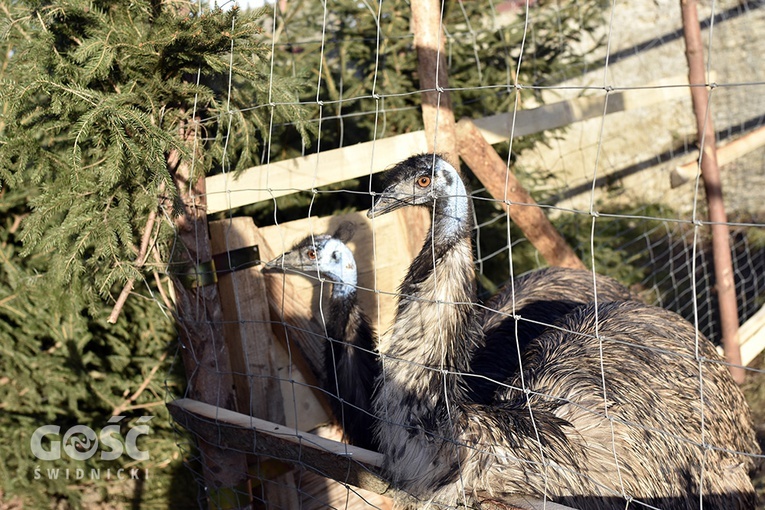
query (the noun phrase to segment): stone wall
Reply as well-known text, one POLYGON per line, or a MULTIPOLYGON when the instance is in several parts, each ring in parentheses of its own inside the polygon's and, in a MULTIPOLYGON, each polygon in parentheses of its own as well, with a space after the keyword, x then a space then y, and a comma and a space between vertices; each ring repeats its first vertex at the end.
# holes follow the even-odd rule
MULTIPOLYGON (((703 209, 703 187, 697 194, 694 179, 672 190, 670 186, 670 172, 677 165, 694 159, 696 129, 689 94, 685 98, 614 114, 571 125, 557 137, 522 154, 518 162, 528 171, 553 172, 563 193, 552 203, 560 207, 588 211, 593 200, 596 208, 652 203, 670 204, 682 218, 690 219, 695 202, 703 209), (599 179, 595 194, 591 193, 593 175, 599 179)), ((609 46, 595 51, 588 57, 591 71, 545 92, 546 103, 582 94, 605 94, 606 88, 687 87, 687 72, 679 0, 629 0, 615 2, 614 10, 606 13, 602 33, 609 41, 609 46)), ((708 1, 698 6, 709 69, 715 83, 710 102, 719 145, 763 124, 765 113, 765 66, 762 61, 765 50, 765 2, 737 2, 727 0, 714 3, 714 17, 708 1)), ((727 207, 731 217, 765 212, 765 150, 758 150, 721 168, 727 207)))

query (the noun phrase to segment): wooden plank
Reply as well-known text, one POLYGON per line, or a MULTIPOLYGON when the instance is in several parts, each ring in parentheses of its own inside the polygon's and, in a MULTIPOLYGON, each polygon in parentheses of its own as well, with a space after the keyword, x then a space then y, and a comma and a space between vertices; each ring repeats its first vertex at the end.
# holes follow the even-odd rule
MULTIPOLYGON (((717 148, 717 157, 719 166, 724 166, 749 153, 761 147, 765 146, 765 125, 735 140, 717 148)), ((671 172, 671 187, 675 188, 695 178, 699 165, 698 151, 693 160, 678 166, 671 172)))
MULTIPOLYGON (((422 0, 410 3, 411 13, 411 25, 414 37, 414 43, 417 53, 419 88, 421 92, 421 111, 428 152, 438 152, 456 168, 460 168, 455 118, 450 93, 448 89, 448 67, 446 57, 445 38, 441 14, 442 4, 440 0, 422 0)), ((424 208, 409 208, 402 209, 407 222, 412 228, 426 231, 430 224, 428 211, 424 208)))
POLYGON ((607 111, 605 90, 599 90, 597 95, 584 96, 545 105, 531 109, 517 111, 514 125, 512 112, 494 115, 473 120, 484 138, 492 145, 509 139, 510 133, 517 137, 563 127, 573 123, 614 113, 627 111, 665 102, 689 97, 687 76, 680 76, 652 83, 644 88, 611 91, 608 95, 607 111))
MULTIPOLYGON (((384 460, 381 454, 334 441, 317 435, 304 432, 189 399, 180 399, 168 403, 167 407, 174 419, 188 430, 204 440, 221 447, 266 456, 272 456, 281 460, 291 462, 342 483, 359 487, 374 493, 394 495, 395 491, 379 473, 384 460)), ((510 508, 514 505, 521 510, 538 510, 542 508, 556 510, 573 510, 568 507, 519 494, 497 504, 496 508, 510 508)), ((491 502, 486 502, 486 508, 492 508, 491 502)))
MULTIPOLYGON (((224 305, 229 316, 224 316, 231 338, 236 340, 232 348, 232 356, 237 358, 234 366, 235 378, 251 390, 250 399, 243 400, 239 410, 245 412, 265 401, 269 407, 264 414, 250 413, 292 426, 309 430, 329 419, 323 403, 311 388, 316 386, 316 380, 310 375, 306 375, 300 352, 288 353, 284 345, 275 339, 271 327, 272 320, 267 305, 267 291, 262 266, 248 268, 219 276, 219 288, 226 291, 227 297, 224 305), (278 389, 282 397, 281 401, 273 397, 278 389)), ((239 217, 211 222, 211 233, 215 254, 240 248, 257 245, 260 237, 251 217, 239 217)))
POLYGON ((212 213, 226 210, 334 183, 375 173, 413 154, 428 150, 424 131, 417 131, 387 138, 326 151, 298 158, 276 162, 247 169, 236 179, 229 174, 220 174, 207 178, 207 212, 212 213))
MULTIPOLYGON (((207 177, 207 213, 214 213, 322 186, 379 172, 411 155, 429 150, 424 131, 416 131, 298 158, 261 165, 245 170, 235 179, 230 173, 207 177)), ((536 133, 603 115, 603 107, 606 94, 602 90, 598 95, 580 97, 516 112, 513 128, 513 112, 505 113, 473 120, 480 132, 491 145, 508 140, 512 132, 515 137, 536 133)), ((672 100, 688 97, 687 75, 657 82, 640 89, 620 90, 609 93, 607 114, 635 109, 672 100)))
MULTIPOLYGON (((741 355, 741 361, 742 365, 747 366, 758 356, 765 350, 765 306, 764 306, 743 324, 739 327, 739 336, 741 355)), ((724 353, 722 347, 718 345, 717 350, 722 356, 724 353)))
MULTIPOLYGON (((270 319, 265 297, 266 293, 263 277, 257 266, 219 275, 218 284, 222 310, 225 341, 230 353, 238 409, 246 414, 260 417, 279 423, 285 423, 283 399, 278 397, 280 389, 274 354, 275 343, 270 328, 270 319)), ((255 245, 252 233, 255 224, 248 216, 209 223, 213 255, 255 245)), ((293 472, 288 472, 260 482, 258 487, 253 486, 253 495, 267 501, 276 508, 292 508, 298 505, 298 495, 293 472)), ((250 464, 258 465, 258 459, 251 459, 250 464)))
POLYGON ((444 32, 441 14, 442 4, 440 0, 421 0, 417 2, 410 2, 411 12, 411 24, 414 37, 414 45, 417 52, 419 87, 421 98, 422 117, 429 151, 442 153, 446 160, 456 168, 459 168, 459 159, 457 151, 457 138, 454 115, 449 90, 444 32))
POLYGON ((698 13, 698 0, 681 0, 681 9, 686 58, 688 63, 689 75, 689 82, 700 86, 691 87, 692 107, 696 119, 697 129, 697 139, 703 155, 700 159, 700 166, 702 181, 704 186, 708 217, 712 234, 712 254, 718 310, 719 331, 724 349, 726 362, 734 380, 739 384, 743 383, 746 375, 741 365, 741 358, 739 338, 739 318, 730 240, 730 235, 724 198, 723 186, 717 159, 717 147, 713 116, 709 114, 709 92, 705 86, 707 67, 704 51, 705 45, 702 39, 698 13))
POLYGON ((179 399, 166 404, 175 420, 207 442, 229 449, 268 456, 303 465, 325 476, 379 493, 387 492, 389 485, 377 474, 383 460, 381 454, 335 441, 279 424, 189 399, 179 399))
MULTIPOLYGON (((259 229, 262 236, 261 251, 263 259, 270 259, 290 249, 294 243, 312 234, 317 235, 334 232, 342 222, 350 221, 356 225, 355 235, 348 244, 354 254, 358 270, 358 294, 360 307, 367 313, 374 328, 381 334, 387 331, 394 318, 398 286, 405 276, 406 270, 423 243, 427 225, 412 225, 403 208, 371 220, 361 212, 322 218, 312 217, 259 229)), ((290 331, 301 349, 314 353, 312 364, 321 371, 324 348, 322 313, 325 319, 329 307, 319 299, 328 295, 329 287, 322 290, 320 281, 295 274, 266 275, 273 321, 281 321, 281 316, 291 326, 290 331), (302 330, 313 328, 314 334, 302 334, 302 330)))

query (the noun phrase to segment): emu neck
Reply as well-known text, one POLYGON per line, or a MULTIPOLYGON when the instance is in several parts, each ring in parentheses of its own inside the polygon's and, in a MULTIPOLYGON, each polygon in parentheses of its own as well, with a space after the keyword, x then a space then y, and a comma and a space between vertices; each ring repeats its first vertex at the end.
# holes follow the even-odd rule
POLYGON ((407 275, 400 288, 400 298, 395 325, 391 341, 397 343, 391 347, 405 359, 433 368, 465 372, 469 365, 469 349, 477 321, 472 306, 475 296, 475 283, 470 224, 469 220, 472 216, 472 205, 462 180, 455 173, 450 187, 443 196, 434 201, 432 213, 432 223, 422 249, 411 264, 407 275))
MULTIPOLYGON (((454 209, 444 208, 436 201, 433 224, 422 249, 411 265, 408 273, 400 288, 400 298, 395 323, 390 335, 381 342, 380 351, 383 355, 383 369, 375 401, 375 412, 381 419, 378 429, 380 448, 386 459, 386 467, 393 482, 404 490, 424 496, 437 487, 455 482, 461 454, 455 446, 463 419, 465 391, 460 374, 468 370, 470 349, 475 336, 482 334, 472 305, 475 290, 470 229, 466 220, 444 215, 444 209, 453 214, 454 209)), ((458 206, 470 211, 469 199, 463 194, 464 204, 458 206)))
POLYGON ((374 336, 368 320, 358 305, 355 286, 344 286, 353 290, 339 295, 333 292, 329 300, 330 318, 327 322, 327 334, 332 340, 328 341, 324 354, 327 379, 327 389, 331 395, 338 395, 329 399, 334 415, 343 427, 346 437, 355 445, 374 450, 378 448, 372 434, 374 420, 370 409, 375 380, 379 372, 379 368, 374 350, 374 336))
POLYGON ((373 335, 368 319, 364 314, 358 304, 356 288, 350 285, 335 284, 329 300, 330 310, 330 319, 326 324, 328 336, 335 340, 334 349, 336 355, 341 356, 341 352, 348 351, 353 355, 354 346, 370 351, 375 349, 373 335), (345 287, 341 293, 336 291, 338 287, 345 287))
POLYGON ((350 317, 354 312, 358 313, 356 290, 352 286, 334 282, 329 300, 330 310, 330 320, 328 320, 326 326, 328 335, 332 338, 336 340, 344 341, 352 337, 353 333, 350 317))
POLYGON ((356 293, 355 281, 353 284, 341 283, 333 283, 331 292, 330 296, 333 301, 353 301, 355 305, 357 298, 356 293))

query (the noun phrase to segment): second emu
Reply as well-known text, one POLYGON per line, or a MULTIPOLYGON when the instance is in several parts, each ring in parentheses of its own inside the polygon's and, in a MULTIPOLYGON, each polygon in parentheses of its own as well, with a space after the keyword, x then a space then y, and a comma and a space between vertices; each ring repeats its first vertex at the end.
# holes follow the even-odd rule
POLYGON ((357 289, 357 269, 354 256, 345 243, 353 236, 356 227, 351 223, 344 223, 332 234, 310 235, 298 243, 289 251, 267 263, 265 268, 269 272, 294 272, 310 278, 326 278, 332 285, 329 301, 328 319, 323 321, 326 327, 327 344, 324 353, 324 374, 318 374, 323 382, 333 414, 342 427, 346 439, 354 445, 374 450, 378 449, 373 437, 374 420, 370 409, 374 383, 380 369, 376 353, 376 341, 369 320, 358 304, 357 289))

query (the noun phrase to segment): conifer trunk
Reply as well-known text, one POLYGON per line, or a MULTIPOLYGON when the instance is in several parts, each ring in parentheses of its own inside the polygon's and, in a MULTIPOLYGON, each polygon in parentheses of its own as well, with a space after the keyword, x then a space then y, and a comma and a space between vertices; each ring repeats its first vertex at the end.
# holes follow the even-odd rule
MULTIPOLYGON (((187 380, 187 397, 202 402, 236 411, 234 387, 228 351, 223 336, 223 325, 221 305, 216 285, 207 285, 188 288, 180 278, 173 276, 176 305, 176 316, 182 348, 181 352, 187 380)), ((202 172, 195 172, 190 163, 182 159, 176 151, 168 154, 168 167, 174 179, 184 210, 175 220, 176 231, 180 245, 175 254, 173 264, 193 268, 212 259, 206 212, 205 178, 202 172)), ((199 440, 198 446, 201 453, 205 479, 212 505, 228 508, 246 506, 250 500, 247 478, 247 466, 245 453, 224 450, 199 440)), ((181 135, 188 143, 193 140, 194 130, 182 126, 181 135)))

